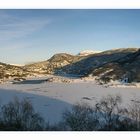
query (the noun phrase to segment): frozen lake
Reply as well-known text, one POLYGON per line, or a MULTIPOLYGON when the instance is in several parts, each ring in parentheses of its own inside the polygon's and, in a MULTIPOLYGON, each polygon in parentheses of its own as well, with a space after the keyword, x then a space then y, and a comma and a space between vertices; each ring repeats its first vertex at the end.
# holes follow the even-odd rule
POLYGON ((9 83, 0 85, 0 104, 4 104, 10 101, 15 97, 17 97, 20 99, 26 98, 30 100, 32 103, 36 111, 42 115, 46 120, 52 123, 59 122, 62 118, 62 113, 66 110, 64 109, 69 109, 73 104, 80 103, 88 103, 92 105, 93 105, 99 101, 99 100, 108 95, 112 95, 113 96, 118 95, 122 97, 122 102, 124 106, 128 106, 130 104, 134 101, 140 101, 140 90, 139 88, 129 87, 125 88, 119 87, 105 87, 101 85, 98 85, 93 82, 78 82, 70 83, 50 82, 46 82, 46 78, 41 78, 39 79, 28 79, 27 81, 23 81, 19 84, 15 84, 9 83))

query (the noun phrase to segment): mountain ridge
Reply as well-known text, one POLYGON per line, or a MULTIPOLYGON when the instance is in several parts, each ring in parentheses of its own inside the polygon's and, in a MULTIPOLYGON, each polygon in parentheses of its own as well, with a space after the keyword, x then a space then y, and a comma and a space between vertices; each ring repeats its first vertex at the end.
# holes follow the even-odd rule
POLYGON ((59 53, 54 55, 49 59, 44 61, 38 62, 35 63, 22 66, 17 66, 11 65, 4 63, 0 63, 1 70, 0 71, 1 75, 0 79, 4 79, 12 77, 25 77, 32 76, 38 74, 48 74, 63 75, 67 74, 78 75, 81 77, 89 77, 87 76, 98 77, 100 81, 101 80, 106 81, 123 79, 125 77, 129 77, 129 82, 137 81, 138 83, 140 80, 139 72, 140 64, 139 66, 140 62, 139 60, 140 56, 140 49, 138 48, 122 48, 118 49, 114 49, 101 52, 82 56, 78 55, 73 55, 65 53, 59 53), (127 71, 130 70, 132 71, 127 71))

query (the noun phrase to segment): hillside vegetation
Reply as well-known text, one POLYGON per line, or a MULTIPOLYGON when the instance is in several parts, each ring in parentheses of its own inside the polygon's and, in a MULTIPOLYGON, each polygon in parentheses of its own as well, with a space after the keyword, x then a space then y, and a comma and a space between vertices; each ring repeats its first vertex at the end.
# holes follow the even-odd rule
POLYGON ((47 75, 45 74, 66 75, 76 75, 82 77, 97 77, 98 80, 102 80, 103 81, 108 82, 111 80, 123 80, 127 79, 127 82, 139 82, 140 80, 140 49, 136 48, 124 48, 120 49, 115 49, 101 52, 87 55, 71 55, 66 53, 62 53, 56 54, 46 61, 38 62, 20 67, 21 66, 15 66, 2 63, 0 63, 0 79, 7 79, 15 77, 24 77, 42 74, 47 75))

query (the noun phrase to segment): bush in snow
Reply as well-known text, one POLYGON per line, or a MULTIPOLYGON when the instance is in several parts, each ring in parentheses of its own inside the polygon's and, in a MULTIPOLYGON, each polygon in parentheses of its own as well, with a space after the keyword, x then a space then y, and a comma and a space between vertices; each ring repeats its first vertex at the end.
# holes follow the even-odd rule
POLYGON ((119 131, 134 130, 135 126, 135 121, 130 118, 129 115, 129 110, 126 108, 122 108, 121 105, 121 97, 119 96, 109 96, 105 98, 104 98, 98 103, 95 106, 95 110, 97 117, 98 115, 99 121, 99 126, 100 126, 98 130, 109 131, 119 131))
POLYGON ((94 111, 90 106, 86 105, 74 105, 70 111, 68 109, 63 115, 64 122, 68 129, 74 131, 85 131, 96 130, 96 129, 98 122, 97 118, 95 116, 94 111))
POLYGON ((128 110, 125 108, 121 108, 120 103, 121 105, 121 97, 117 96, 113 97, 111 96, 107 96, 109 97, 104 98, 92 108, 93 107, 83 104, 85 105, 74 105, 71 110, 68 110, 64 112, 63 118, 66 130, 79 131, 101 131, 99 130, 106 131, 114 131, 129 130, 133 130, 134 126, 134 122, 129 118, 125 116, 127 115, 128 117, 128 110))
POLYGON ((129 106, 128 113, 129 119, 130 117, 133 121, 131 127, 132 130, 135 130, 140 131, 140 103, 139 105, 140 102, 138 101, 132 101, 134 102, 130 105, 132 106, 129 106))
POLYGON ((44 128, 44 121, 42 117, 37 113, 34 110, 31 103, 27 100, 25 99, 21 101, 20 101, 16 98, 12 101, 7 104, 2 106, 1 108, 0 125, 0 129, 3 130, 27 130, 25 131, 32 130, 43 130, 44 128))
POLYGON ((37 113, 35 112, 31 102, 26 99, 24 99, 21 101, 17 98, 7 104, 2 106, 0 112, 0 130, 21 131, 21 130, 28 131, 44 130, 49 131, 101 131, 99 130, 106 131, 122 131, 120 130, 127 131, 135 131, 140 130, 140 108, 138 103, 140 103, 138 101, 131 105, 128 109, 124 108, 121 107, 121 98, 118 96, 109 96, 105 98, 104 98, 98 103, 93 107, 90 106, 86 104, 79 105, 81 104, 74 105, 71 109, 72 110, 66 110, 63 114, 63 120, 57 124, 50 125, 50 124, 45 122, 41 116, 37 113))

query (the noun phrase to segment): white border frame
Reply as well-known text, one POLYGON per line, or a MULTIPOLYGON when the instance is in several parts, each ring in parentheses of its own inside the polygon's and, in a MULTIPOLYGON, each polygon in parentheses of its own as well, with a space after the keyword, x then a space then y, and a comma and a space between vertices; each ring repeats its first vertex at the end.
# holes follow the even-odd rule
POLYGON ((0 0, 0 9, 20 9, 41 9, 39 8, 48 9, 110 9, 115 8, 120 9, 139 9, 140 7, 140 1, 138 0, 0 0))

